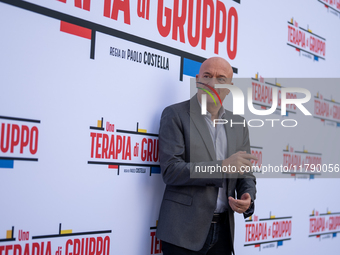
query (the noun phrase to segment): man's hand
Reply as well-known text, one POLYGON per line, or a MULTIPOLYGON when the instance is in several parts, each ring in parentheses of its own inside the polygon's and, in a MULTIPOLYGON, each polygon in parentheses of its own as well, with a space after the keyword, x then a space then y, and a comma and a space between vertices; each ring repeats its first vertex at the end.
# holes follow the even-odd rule
POLYGON ((229 204, 232 209, 233 210, 238 213, 243 213, 250 207, 251 203, 251 198, 249 194, 250 193, 244 193, 241 197, 241 198, 237 200, 230 196, 229 197, 228 196, 229 204))
POLYGON ((244 172, 248 166, 251 170, 252 165, 249 159, 252 159, 257 160, 259 159, 255 156, 251 154, 248 154, 244 151, 240 151, 236 153, 235 153, 228 158, 224 160, 223 159, 222 165, 227 167, 230 166, 235 166, 236 168, 236 172, 243 174, 243 170, 244 172))

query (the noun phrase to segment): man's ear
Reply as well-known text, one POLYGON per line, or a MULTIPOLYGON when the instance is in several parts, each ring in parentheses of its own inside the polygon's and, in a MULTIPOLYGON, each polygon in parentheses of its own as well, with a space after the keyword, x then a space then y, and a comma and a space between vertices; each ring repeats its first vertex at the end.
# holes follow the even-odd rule
POLYGON ((199 77, 198 79, 198 74, 196 74, 196 82, 198 82, 198 81, 199 77))

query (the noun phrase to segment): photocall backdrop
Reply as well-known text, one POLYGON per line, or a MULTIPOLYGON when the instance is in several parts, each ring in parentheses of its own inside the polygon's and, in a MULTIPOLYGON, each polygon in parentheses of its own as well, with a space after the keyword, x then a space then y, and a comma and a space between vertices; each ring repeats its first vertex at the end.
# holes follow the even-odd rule
MULTIPOLYGON (((271 93, 274 88, 293 87, 307 88, 312 97, 305 105, 313 116, 306 116, 295 106, 287 106, 288 114, 281 117, 279 104, 275 113, 269 116, 257 116, 249 112, 245 101, 246 120, 261 119, 265 122, 263 127, 250 127, 260 123, 253 121, 249 126, 252 153, 259 157, 257 179, 257 196, 254 216, 246 219, 236 213, 235 246, 236 254, 337 254, 339 249, 340 215, 339 178, 328 178, 330 169, 339 165, 340 117, 339 60, 340 0, 258 1, 176 0, 172 1, 128 0, 0 0, 1 51, 0 136, 0 189, 1 193, 0 232, 0 255, 97 255, 120 254, 160 254, 161 244, 155 235, 160 204, 164 188, 159 166, 158 143, 158 131, 161 112, 166 106, 188 99, 195 89, 189 87, 205 58, 218 55, 228 60, 234 69, 234 84, 241 88, 247 99, 247 88, 252 88, 253 94, 252 101, 256 109, 269 109, 272 102, 271 93), (300 171, 272 175, 264 173, 263 166, 303 166, 300 171), (313 172, 305 168, 304 163, 323 166, 327 172, 313 172), (291 118, 299 122, 295 128, 285 128, 281 122, 291 118), (266 119, 278 119, 273 128, 266 119)), ((232 95, 225 100, 225 107, 232 109, 232 95)))

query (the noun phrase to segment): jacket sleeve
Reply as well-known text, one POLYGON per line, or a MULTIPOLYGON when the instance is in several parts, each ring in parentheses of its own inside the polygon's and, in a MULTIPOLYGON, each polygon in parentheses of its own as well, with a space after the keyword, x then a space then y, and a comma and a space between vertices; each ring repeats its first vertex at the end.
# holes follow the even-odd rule
MULTIPOLYGON (((242 175, 239 175, 236 186, 237 196, 238 200, 245 193, 249 193, 251 197, 251 204, 249 208, 244 213, 244 218, 250 217, 254 212, 255 206, 254 202, 256 198, 256 179, 252 172, 250 171, 251 172, 246 172, 242 175)), ((245 151, 250 154, 251 153, 250 149, 250 145, 249 134, 248 126, 247 125, 244 129, 243 136, 243 143, 242 147, 243 147, 241 150, 245 151)))

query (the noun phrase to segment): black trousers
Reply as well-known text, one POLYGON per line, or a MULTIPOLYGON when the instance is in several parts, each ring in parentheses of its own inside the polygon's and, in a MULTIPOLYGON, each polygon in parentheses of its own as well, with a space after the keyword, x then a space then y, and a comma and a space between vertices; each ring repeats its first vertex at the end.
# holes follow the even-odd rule
POLYGON ((217 223, 211 223, 210 229, 204 245, 202 249, 198 251, 194 251, 190 250, 162 241, 162 247, 163 255, 231 255, 232 249, 229 227, 229 222, 221 221, 217 223))

